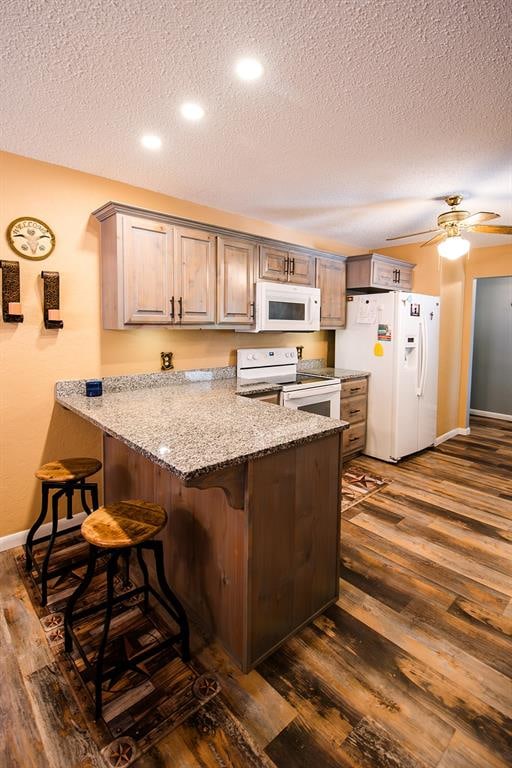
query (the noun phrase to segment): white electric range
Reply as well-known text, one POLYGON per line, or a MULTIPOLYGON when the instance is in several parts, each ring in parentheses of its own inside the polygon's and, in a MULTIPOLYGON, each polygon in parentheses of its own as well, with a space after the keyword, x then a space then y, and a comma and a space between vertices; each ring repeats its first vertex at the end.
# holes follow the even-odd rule
MULTIPOLYGON (((248 385, 263 384, 275 385, 276 393, 272 398, 267 391, 260 394, 254 393, 249 396, 277 403, 285 407, 301 410, 333 418, 340 418, 340 401, 341 383, 339 378, 297 371, 298 355, 295 347, 284 348, 237 349, 237 376, 242 382, 246 381, 248 385)), ((243 395, 243 383, 240 391, 243 395)))

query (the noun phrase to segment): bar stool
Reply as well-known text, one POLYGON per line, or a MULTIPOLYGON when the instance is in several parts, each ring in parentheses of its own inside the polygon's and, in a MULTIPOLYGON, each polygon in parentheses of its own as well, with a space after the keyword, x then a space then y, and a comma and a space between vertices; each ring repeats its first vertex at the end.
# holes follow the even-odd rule
POLYGON ((90 554, 86 573, 83 580, 70 598, 64 613, 65 651, 71 652, 74 644, 89 671, 94 682, 95 696, 95 716, 97 721, 102 715, 102 685, 106 679, 117 679, 123 671, 129 669, 141 671, 138 665, 170 646, 179 642, 181 646, 181 656, 184 661, 189 660, 189 627, 185 610, 167 583, 164 570, 163 546, 161 541, 153 538, 167 524, 167 513, 161 506, 140 500, 129 500, 107 505, 93 512, 82 524, 81 530, 84 538, 90 545, 90 554), (114 607, 141 594, 144 596, 143 609, 146 614, 149 607, 149 595, 153 596, 167 612, 179 627, 180 631, 139 651, 129 660, 124 652, 118 664, 111 665, 105 672, 104 665, 110 626, 114 607), (95 662, 89 660, 73 629, 74 622, 105 609, 104 627, 95 662), (120 556, 129 563, 131 549, 135 549, 144 584, 119 594, 114 595, 114 581, 120 556), (107 558, 106 575, 106 600, 75 611, 76 602, 84 596, 95 574, 96 561, 100 553, 107 558), (152 552, 155 560, 157 581, 166 601, 154 590, 149 581, 148 569, 143 553, 148 550, 152 552))
POLYGON ((71 526, 59 531, 59 523, 58 508, 60 499, 65 495, 67 500, 66 520, 73 520, 72 502, 75 491, 80 493, 82 509, 88 516, 91 512, 91 508, 87 502, 86 493, 90 494, 92 510, 99 506, 97 483, 85 482, 87 478, 102 469, 102 464, 98 459, 81 457, 55 460, 42 465, 35 475, 42 483, 42 501, 40 514, 29 531, 25 545, 26 567, 27 571, 35 568, 41 580, 41 606, 47 605, 48 580, 69 571, 71 567, 67 564, 49 571, 52 551, 57 537, 79 529, 79 525, 71 526), (47 516, 50 491, 54 491, 52 498, 51 534, 35 538, 37 532, 47 516), (33 545, 47 541, 49 542, 41 568, 33 557, 33 545))

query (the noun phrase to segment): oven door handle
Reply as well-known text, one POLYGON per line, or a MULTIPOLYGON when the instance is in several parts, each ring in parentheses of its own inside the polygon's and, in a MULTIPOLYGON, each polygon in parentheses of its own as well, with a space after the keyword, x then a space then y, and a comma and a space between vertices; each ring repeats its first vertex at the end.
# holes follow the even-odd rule
POLYGON ((318 399, 328 395, 332 396, 333 394, 341 392, 341 384, 331 385, 321 386, 314 389, 307 389, 288 392, 283 392, 283 396, 285 400, 293 400, 300 399, 304 400, 314 398, 318 399))

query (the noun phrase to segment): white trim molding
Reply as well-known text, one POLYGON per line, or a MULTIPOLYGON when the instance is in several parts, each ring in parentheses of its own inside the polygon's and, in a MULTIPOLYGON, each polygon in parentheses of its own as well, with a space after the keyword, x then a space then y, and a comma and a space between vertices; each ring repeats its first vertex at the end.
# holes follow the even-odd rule
POLYGON ((446 441, 454 437, 462 435, 470 435, 470 427, 460 428, 455 428, 437 437, 434 442, 434 446, 437 446, 446 441))
MULTIPOLYGON (((25 544, 29 529, 27 529, 0 538, 0 551, 5 551, 25 544)), ((59 531, 64 530, 75 525, 81 524, 86 517, 86 512, 81 512, 74 515, 72 519, 61 518, 59 521, 59 531)), ((51 523, 44 523, 39 529, 36 536, 45 536, 51 534, 51 523)))
POLYGON ((470 415, 480 416, 492 419, 503 420, 508 421, 512 421, 512 415, 510 414, 499 413, 480 410, 474 409, 470 409, 470 415))

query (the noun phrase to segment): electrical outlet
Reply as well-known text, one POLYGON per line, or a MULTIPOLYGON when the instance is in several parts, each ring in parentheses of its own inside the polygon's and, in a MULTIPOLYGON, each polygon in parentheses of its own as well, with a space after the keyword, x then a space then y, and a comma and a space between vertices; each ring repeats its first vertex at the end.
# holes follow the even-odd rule
POLYGON ((173 361, 172 363, 173 353, 171 352, 161 352, 161 371, 165 371, 173 369, 173 361))

